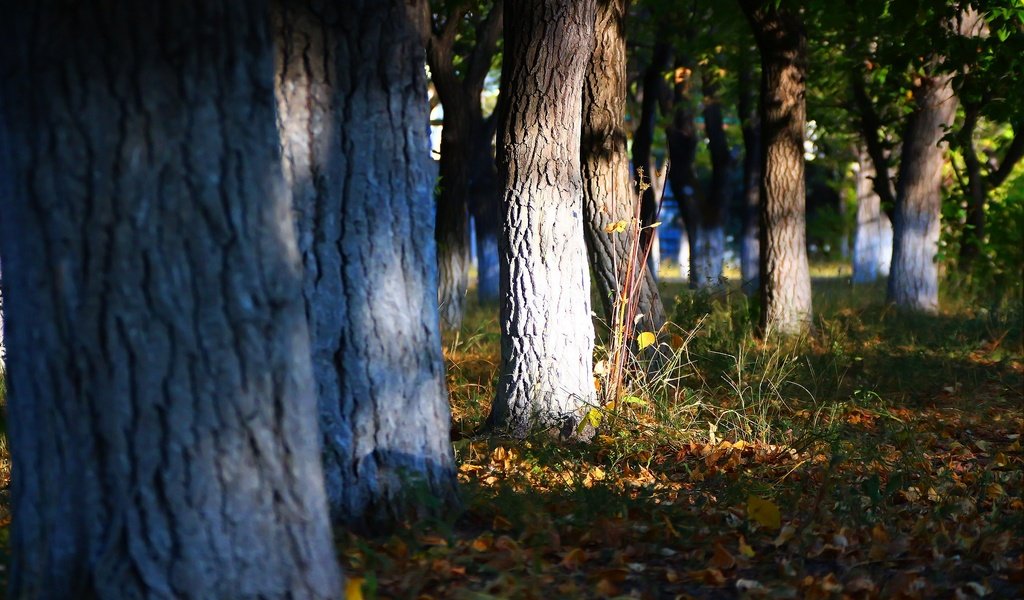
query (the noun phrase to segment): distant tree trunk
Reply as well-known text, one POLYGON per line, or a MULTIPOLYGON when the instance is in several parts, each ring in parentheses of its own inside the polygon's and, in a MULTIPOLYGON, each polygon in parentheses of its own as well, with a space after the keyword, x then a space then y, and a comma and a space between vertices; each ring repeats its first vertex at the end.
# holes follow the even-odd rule
MULTIPOLYGON (((659 104, 666 92, 663 76, 669 69, 672 58, 672 46, 658 39, 655 43, 651 60, 644 73, 643 80, 643 94, 639 124, 633 135, 632 156, 634 170, 630 177, 637 177, 637 172, 642 171, 644 175, 644 181, 650 183, 653 179, 653 167, 651 161, 651 154, 659 104)), ((641 209, 641 222, 646 225, 655 221, 658 210, 658 201, 655 196, 656 191, 653 186, 642 194, 641 209)), ((650 234, 644 234, 642 244, 649 244, 650 234)))
POLYGON ((458 329, 462 322, 469 279, 470 255, 469 211, 472 173, 480 130, 484 127, 480 97, 502 28, 502 1, 495 0, 486 17, 478 21, 474 46, 462 59, 457 74, 455 43, 459 27, 468 10, 469 6, 458 6, 449 13, 442 27, 433 27, 427 37, 427 58, 435 88, 444 110, 440 153, 440 193, 437 206, 436 237, 438 248, 439 281, 438 298, 442 322, 448 329, 458 329))
POLYGON ((855 188, 857 208, 853 258, 853 267, 852 282, 856 284, 871 283, 882 277, 888 276, 892 251, 892 225, 881 207, 881 200, 874 188, 873 180, 875 176, 872 161, 864 148, 857 148, 858 168, 855 175, 855 188))
POLYGON ((740 115, 744 147, 743 180, 743 202, 741 248, 740 253, 742 288, 749 296, 759 289, 759 272, 760 252, 759 229, 761 161, 761 129, 758 108, 756 87, 754 81, 752 65, 747 64, 739 71, 739 100, 738 111, 740 115))
POLYGON ((978 255, 985 235, 985 204, 987 195, 986 182, 982 174, 982 166, 974 147, 973 138, 980 114, 980 106, 970 103, 964 106, 964 123, 960 131, 960 144, 965 165, 968 186, 967 193, 968 204, 966 225, 960 237, 960 266, 963 271, 969 272, 974 260, 978 255))
POLYGON ((702 208, 705 204, 704 193, 696 175, 695 166, 698 140, 693 103, 690 93, 690 87, 694 76, 692 68, 685 57, 681 57, 675 73, 676 79, 673 94, 673 122, 665 129, 670 165, 668 180, 683 219, 689 250, 689 267, 688 280, 691 288, 702 287, 706 281, 706 275, 703 238, 701 226, 702 208))
POLYGON ((315 11, 310 0, 278 0, 276 21, 279 118, 286 176, 292 188, 299 233, 299 250, 304 263, 306 312, 311 326, 313 366, 317 384, 327 492, 333 520, 361 530, 383 529, 421 509, 408 502, 408 484, 422 485, 444 503, 454 501, 454 469, 449 434, 450 422, 436 306, 436 266, 432 235, 432 210, 423 49, 405 13, 405 1, 390 0, 385 4, 360 0, 342 10, 329 4, 315 11))
POLYGON ((596 0, 522 0, 505 4, 505 51, 502 77, 503 93, 508 95, 500 104, 498 159, 500 176, 503 183, 501 254, 501 328, 502 362, 497 394, 488 423, 521 438, 534 430, 558 429, 563 437, 575 437, 582 412, 595 396, 592 368, 593 328, 590 317, 590 284, 583 230, 583 195, 580 159, 581 121, 583 79, 594 42, 596 0))
POLYGON ((762 77, 760 109, 763 141, 761 192, 761 269, 762 329, 787 335, 803 333, 809 329, 812 317, 811 286, 806 248, 805 195, 803 144, 806 115, 805 90, 806 64, 806 33, 797 16, 781 8, 764 7, 754 0, 739 0, 750 22, 761 53, 762 77))
POLYGON ((498 241, 499 225, 498 217, 500 186, 494 158, 493 145, 495 115, 492 114, 478 131, 476 138, 476 150, 471 154, 474 165, 471 180, 471 194, 470 209, 474 218, 478 264, 478 281, 477 286, 478 302, 483 303, 497 302, 500 294, 500 263, 498 251, 498 241))
POLYGON ((713 65, 702 69, 703 111, 704 122, 712 166, 712 178, 702 211, 701 224, 705 248, 704 252, 705 268, 703 286, 721 286, 723 276, 725 247, 724 240, 724 215, 732 194, 732 173, 733 161, 725 132, 721 100, 718 96, 719 92, 719 84, 713 65))
POLYGON ((272 47, 264 2, 126 2, 78 3, 32 2, 5 14, 0 74, 0 170, 0 235, 10 349, 8 415, 13 471, 10 590, 11 598, 339 598, 342 583, 333 552, 316 431, 316 405, 290 197, 282 176, 274 118, 272 47))
MULTIPOLYGON (((627 8, 627 0, 597 0, 596 45, 587 69, 583 90, 582 158, 584 226, 588 251, 597 289, 602 301, 606 323, 611 324, 614 320, 616 302, 624 271, 628 269, 629 250, 628 237, 624 234, 605 233, 606 226, 620 220, 631 221, 637 201, 630 176, 625 134, 626 64, 625 20, 627 8)), ((665 312, 653 274, 646 270, 639 291, 638 312, 644 315, 644 321, 637 325, 639 331, 658 331, 665 322, 665 312)), ((642 264, 633 264, 634 269, 642 268, 642 264)))
POLYGON ((945 143, 939 143, 954 118, 957 101, 952 89, 952 75, 922 77, 914 91, 915 109, 909 118, 904 134, 897 187, 892 265, 888 285, 888 299, 898 307, 925 312, 936 312, 938 308, 938 267, 935 260, 937 254, 940 224, 942 168, 945 143))

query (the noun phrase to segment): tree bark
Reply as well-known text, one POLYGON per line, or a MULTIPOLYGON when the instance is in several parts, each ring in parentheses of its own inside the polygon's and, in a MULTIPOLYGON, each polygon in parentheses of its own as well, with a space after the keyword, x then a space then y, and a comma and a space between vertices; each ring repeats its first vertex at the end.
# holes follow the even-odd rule
POLYGON ((360 530, 382 530, 422 510, 408 496, 410 484, 423 486, 445 506, 455 500, 455 478, 449 433, 450 423, 436 304, 436 260, 433 247, 431 187, 423 49, 400 0, 381 3, 361 0, 342 9, 305 0, 279 0, 276 7, 278 113, 287 181, 292 187, 304 270, 304 294, 311 331, 313 366, 317 387, 327 492, 333 520, 360 530))
POLYGON ((881 207, 881 200, 875 190, 875 177, 873 163, 865 148, 857 147, 858 168, 855 174, 856 211, 856 224, 854 244, 852 284, 870 283, 889 274, 892 251, 892 224, 881 207))
POLYGON ((0 234, 10 355, 9 431, 13 462, 10 598, 338 598, 341 576, 334 558, 316 437, 315 400, 290 198, 282 176, 274 118, 272 46, 262 2, 90 2, 73 4, 39 1, 9 12, 4 20, 0 124, 0 234))
POLYGON ((925 312, 936 312, 938 308, 938 267, 935 260, 937 254, 940 224, 942 169, 945 142, 940 142, 954 118, 957 101, 952 89, 952 75, 924 76, 914 91, 915 110, 908 119, 904 134, 897 187, 892 265, 888 286, 888 300, 901 308, 925 312))
POLYGON ((739 0, 751 24, 761 53, 762 69, 761 100, 760 108, 763 142, 761 193, 761 326, 764 331, 787 335, 804 333, 810 328, 812 316, 811 286, 806 248, 805 195, 803 144, 806 115, 805 87, 806 67, 806 33, 797 16, 783 9, 764 7, 754 0, 739 0))
MULTIPOLYGON (((623 279, 632 259, 635 272, 644 267, 642 254, 631 258, 629 239, 626 234, 606 233, 606 226, 621 220, 632 222, 638 198, 633 189, 626 146, 625 119, 627 62, 625 32, 627 0, 598 0, 594 51, 588 64, 583 86, 582 160, 584 225, 588 254, 598 293, 602 301, 606 321, 610 326, 615 320, 615 311, 620 293, 625 295, 623 279)), ((638 313, 643 315, 643 321, 637 325, 639 331, 659 331, 667 319, 654 276, 645 268, 638 290, 638 313)))
POLYGON ((503 183, 501 254, 501 330, 502 362, 496 399, 488 423, 521 438, 534 430, 556 429, 564 437, 576 437, 582 412, 595 396, 592 368, 593 328, 590 318, 590 284, 583 230, 583 195, 580 159, 581 121, 583 79, 594 42, 596 0, 525 0, 505 4, 505 50, 502 79, 506 99, 500 105, 498 159, 500 177, 503 183))
POLYGON ((753 74, 753 65, 746 64, 739 70, 739 101, 738 106, 744 143, 743 182, 743 203, 741 245, 740 253, 742 288, 748 295, 754 294, 759 288, 759 276, 760 250, 759 229, 761 160, 761 129, 758 108, 757 94, 753 74))
POLYGON ((480 304, 497 302, 500 294, 500 263, 498 249, 499 219, 498 215, 500 191, 500 186, 494 158, 493 144, 497 115, 493 114, 484 120, 483 128, 476 131, 476 150, 471 154, 474 166, 471 178, 471 189, 470 210, 474 219, 478 265, 477 293, 480 304))
POLYGON ((982 167, 974 146, 973 138, 980 114, 980 107, 972 103, 964 105, 964 122, 959 133, 959 143, 963 155, 967 177, 967 220, 960 238, 960 268, 965 272, 969 272, 974 259, 978 256, 985 233, 985 205, 987 192, 985 179, 982 175, 982 167))

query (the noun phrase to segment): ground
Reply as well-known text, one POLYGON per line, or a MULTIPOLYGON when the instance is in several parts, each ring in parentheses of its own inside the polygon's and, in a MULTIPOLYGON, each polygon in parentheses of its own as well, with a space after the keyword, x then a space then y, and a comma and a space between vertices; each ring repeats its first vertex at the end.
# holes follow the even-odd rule
POLYGON ((1019 297, 987 302, 950 292, 939 316, 904 315, 884 306, 884 287, 852 288, 839 271, 815 279, 815 331, 803 341, 757 341, 750 321, 757 309, 731 288, 712 294, 690 294, 679 285, 663 285, 676 324, 662 339, 673 356, 659 372, 632 379, 619 402, 594 409, 599 434, 586 444, 559 445, 544 437, 517 441, 478 435, 493 395, 499 357, 496 308, 474 308, 461 331, 446 333, 445 348, 453 413, 453 437, 465 507, 429 521, 408 524, 390 536, 369 538, 339 533, 339 547, 350 582, 348 598, 728 598, 1020 597, 1024 581, 1024 453, 1020 436, 1024 429, 1024 312, 1019 297))

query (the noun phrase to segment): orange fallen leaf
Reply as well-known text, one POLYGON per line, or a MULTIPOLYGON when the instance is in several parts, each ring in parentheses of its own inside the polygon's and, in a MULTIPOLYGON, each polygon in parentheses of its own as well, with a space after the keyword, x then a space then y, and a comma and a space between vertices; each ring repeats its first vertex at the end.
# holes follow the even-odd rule
POLYGON ((731 569, 736 566, 736 559, 720 544, 716 543, 714 549, 712 557, 709 562, 711 566, 723 571, 731 569))

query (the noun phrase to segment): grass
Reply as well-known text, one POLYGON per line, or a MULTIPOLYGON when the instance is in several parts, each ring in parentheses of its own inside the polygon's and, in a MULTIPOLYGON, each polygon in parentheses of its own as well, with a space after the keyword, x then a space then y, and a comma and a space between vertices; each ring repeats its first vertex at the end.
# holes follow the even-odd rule
POLYGON ((1024 530, 1024 453, 1020 436, 1024 428, 1024 310, 1015 298, 980 302, 956 289, 943 298, 943 313, 931 316, 901 314, 884 305, 884 286, 851 287, 832 267, 819 267, 814 283, 815 332, 803 339, 761 341, 751 335, 757 307, 729 286, 713 295, 690 293, 679 284, 664 284, 663 297, 675 300, 665 349, 671 356, 656 374, 630 377, 622 396, 635 399, 603 407, 597 434, 590 442, 558 446, 543 438, 518 441, 478 436, 493 397, 500 359, 496 307, 471 307, 462 330, 445 334, 444 347, 452 409, 453 438, 466 510, 431 522, 410 523, 389 537, 369 538, 340 533, 339 546, 346 571, 366 597, 395 598, 794 597, 1014 597, 1024 580, 1024 542, 1015 532, 1024 530))

